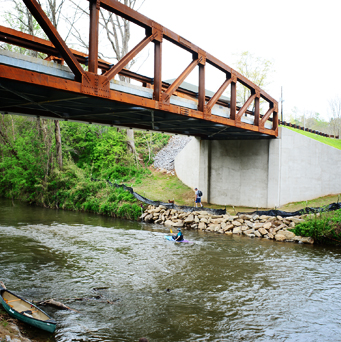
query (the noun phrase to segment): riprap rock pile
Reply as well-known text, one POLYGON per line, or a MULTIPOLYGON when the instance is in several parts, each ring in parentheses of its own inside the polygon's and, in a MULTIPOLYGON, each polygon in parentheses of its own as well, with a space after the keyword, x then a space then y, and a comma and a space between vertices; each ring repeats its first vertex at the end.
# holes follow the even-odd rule
POLYGON ((297 223, 304 221, 302 217, 298 216, 282 218, 280 215, 275 217, 263 215, 261 216, 255 214, 251 215, 245 214, 233 215, 214 215, 206 211, 202 211, 184 212, 173 209, 169 209, 161 205, 157 207, 150 205, 140 218, 142 220, 149 223, 161 224, 167 227, 179 227, 187 229, 197 229, 208 232, 214 232, 222 234, 236 234, 262 238, 273 239, 277 241, 288 241, 313 244, 315 239, 308 237, 297 236, 287 229, 294 228, 297 223))
POLYGON ((164 169, 168 171, 174 170, 174 160, 177 155, 186 145, 193 137, 181 136, 172 136, 166 146, 158 152, 154 159, 154 167, 157 169, 164 169))

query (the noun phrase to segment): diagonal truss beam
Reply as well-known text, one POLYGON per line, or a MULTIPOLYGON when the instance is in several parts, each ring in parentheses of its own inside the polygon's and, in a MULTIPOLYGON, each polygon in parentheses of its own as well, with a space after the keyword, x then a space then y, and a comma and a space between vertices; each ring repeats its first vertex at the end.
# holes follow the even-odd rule
POLYGON ((238 112, 236 116, 236 120, 239 121, 240 121, 242 116, 247 110, 247 109, 254 100, 256 97, 256 93, 252 94, 251 95, 241 108, 238 112))
POLYGON ((275 108, 274 108, 272 103, 270 103, 270 107, 269 109, 266 113, 262 118, 260 121, 259 126, 263 128, 264 127, 266 122, 269 118, 272 113, 274 112, 275 108))
POLYGON ((50 40, 58 50, 70 68, 73 72, 77 81, 81 81, 82 77, 85 73, 81 66, 75 57, 67 46, 64 41, 61 37, 36 0, 23 0, 23 1, 44 31, 50 40))
POLYGON ((226 80, 215 94, 209 101, 207 104, 207 111, 210 112, 213 107, 222 95, 223 93, 226 89, 231 83, 232 82, 232 78, 230 78, 226 80))
POLYGON ((116 64, 103 74, 108 80, 110 80, 116 76, 137 54, 141 51, 154 39, 154 35, 151 35, 146 37, 138 44, 126 55, 116 64))
POLYGON ((165 102, 169 102, 170 98, 172 95, 183 82, 186 78, 200 62, 199 58, 195 60, 193 60, 180 76, 175 80, 165 92, 163 95, 163 98, 165 102))

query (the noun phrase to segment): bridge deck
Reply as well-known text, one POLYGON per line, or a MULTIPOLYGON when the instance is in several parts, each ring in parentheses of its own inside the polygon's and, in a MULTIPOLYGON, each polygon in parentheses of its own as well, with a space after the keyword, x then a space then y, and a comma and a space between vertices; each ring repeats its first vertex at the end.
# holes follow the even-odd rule
MULTIPOLYGON (((131 128, 166 132, 198 136, 204 139, 265 139, 273 136, 239 127, 229 126, 219 123, 219 120, 210 121, 188 115, 191 110, 197 111, 198 101, 174 95, 170 97, 170 104, 182 108, 179 114, 142 106, 138 106, 122 102, 119 99, 128 94, 132 96, 153 100, 153 89, 115 80, 110 81, 110 89, 116 93, 116 100, 93 96, 61 89, 55 89, 52 83, 42 81, 40 86, 37 81, 28 83, 18 80, 18 77, 1 77, 5 73, 0 72, 0 112, 4 113, 34 115, 42 117, 64 120, 89 122, 131 128)), ((7 67, 17 68, 18 72, 25 70, 35 75, 39 73, 41 79, 45 77, 51 82, 50 76, 70 81, 74 81, 74 74, 68 67, 48 61, 2 50, 0 54, 0 71, 7 67)), ((230 119, 230 111, 228 107, 217 104, 212 107, 211 113, 213 116, 230 119)), ((242 116, 241 122, 250 126, 254 124, 254 116, 242 116)), ((269 121, 265 123, 265 128, 271 130, 273 124, 269 121)))

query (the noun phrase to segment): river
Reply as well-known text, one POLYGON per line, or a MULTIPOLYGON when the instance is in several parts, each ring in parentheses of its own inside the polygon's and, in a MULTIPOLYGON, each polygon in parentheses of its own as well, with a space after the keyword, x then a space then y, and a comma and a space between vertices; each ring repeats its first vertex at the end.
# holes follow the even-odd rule
POLYGON ((339 315, 341 311, 341 251, 337 248, 289 243, 277 243, 271 240, 249 238, 244 236, 231 236, 193 231, 185 231, 185 237, 194 244, 175 244, 164 239, 164 234, 170 232, 165 227, 104 217, 90 214, 40 208, 16 202, 14 208, 10 200, 0 199, 0 280, 4 281, 9 289, 31 300, 54 298, 78 311, 60 311, 49 308, 45 309, 58 323, 54 337, 49 341, 137 341, 141 337, 146 337, 151 341, 320 341, 341 341, 341 327, 339 315))

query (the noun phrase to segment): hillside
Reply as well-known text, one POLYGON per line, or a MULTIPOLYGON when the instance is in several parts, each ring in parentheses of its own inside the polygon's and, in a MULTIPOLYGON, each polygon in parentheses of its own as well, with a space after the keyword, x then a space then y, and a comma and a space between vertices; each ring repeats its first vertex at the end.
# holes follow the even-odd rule
POLYGON ((323 137, 313 133, 308 132, 298 129, 292 127, 282 126, 298 133, 328 145, 341 150, 341 139, 338 139, 323 137))

